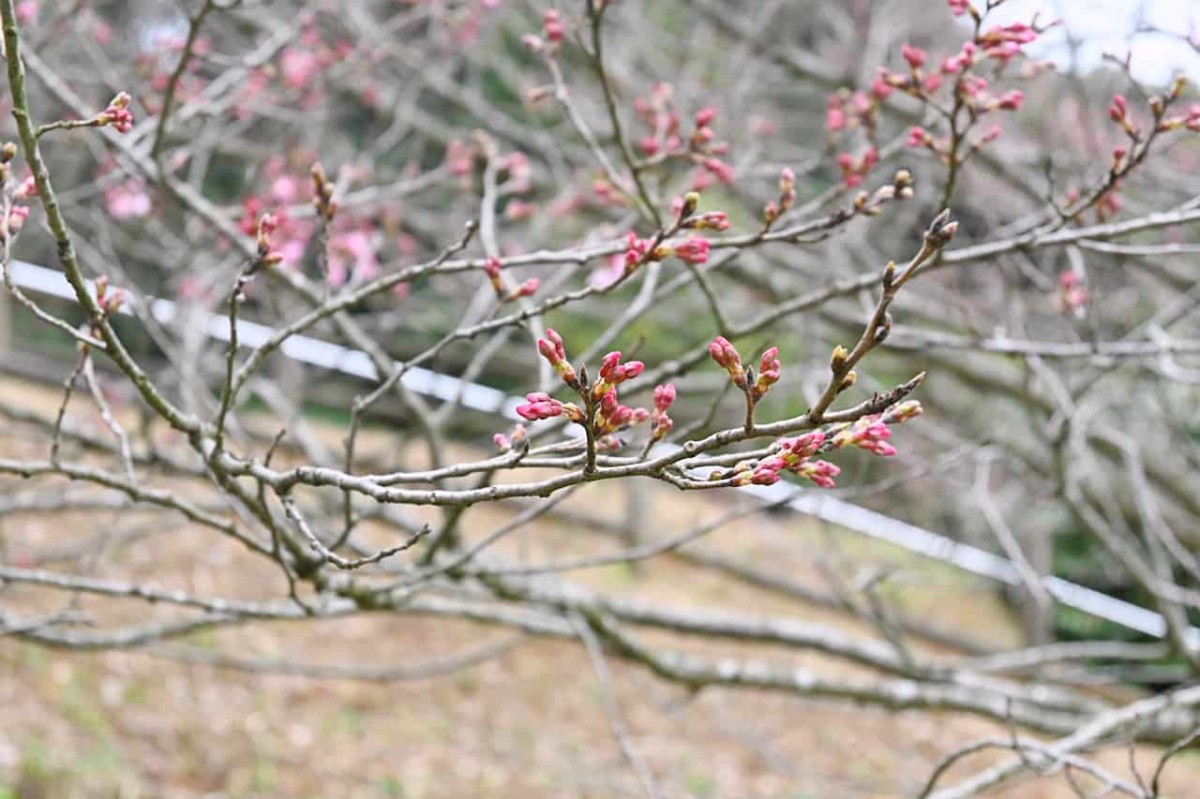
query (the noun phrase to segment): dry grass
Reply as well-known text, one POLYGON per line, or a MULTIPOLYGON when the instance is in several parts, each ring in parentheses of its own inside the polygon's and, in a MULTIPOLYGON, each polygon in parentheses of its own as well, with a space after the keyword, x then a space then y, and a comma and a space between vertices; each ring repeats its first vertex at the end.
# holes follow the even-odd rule
MULTIPOLYGON (((0 797, 527 797, 630 797, 642 795, 611 734, 599 688, 582 647, 569 642, 526 639, 503 655, 447 677, 382 684, 269 675, 178 662, 154 651, 75 653, 49 650, 8 638, 0 640, 0 797)), ((708 691, 692 696, 634 666, 613 662, 617 697, 635 743, 671 797, 835 797, 842 798, 911 796, 941 756, 966 740, 1008 732, 998 725, 961 715, 919 712, 898 713, 751 691, 708 691)), ((111 536, 101 553, 78 564, 108 577, 241 598, 277 597, 285 588, 279 572, 237 546, 167 515, 108 511, 0 517, 1 554, 14 561, 51 548, 63 552, 102 533, 111 536)), ((753 515, 714 534, 704 545, 820 586, 823 563, 852 569, 886 562, 899 571, 891 594, 904 610, 1000 644, 1018 640, 1014 620, 988 586, 905 554, 793 517, 753 515)), ((505 631, 456 620, 379 614, 316 622, 259 624, 192 636, 187 643, 197 651, 236 653, 310 663, 393 665, 426 661, 511 637, 505 631)), ((679 606, 701 606, 795 617, 865 633, 861 620, 754 588, 671 557, 658 557, 636 572, 622 566, 583 571, 573 577, 612 592, 679 606)), ((500 552, 535 562, 613 549, 612 540, 560 519, 541 519, 500 545, 500 552)), ((703 498, 653 491, 649 512, 655 536, 684 529, 727 509, 728 498, 703 498)), ((708 652, 753 654, 827 673, 847 674, 846 666, 811 653, 673 640, 672 645, 708 652)), ((615 516, 623 506, 617 488, 593 485, 566 504, 572 511, 615 516)), ((10 381, 0 387, 0 398, 51 413, 57 396, 52 390, 10 381)), ((106 623, 146 617, 145 605, 85 597, 76 602, 106 623)), ((61 608, 40 591, 11 586, 0 593, 0 603, 12 613, 61 608)), ((1167 772, 1174 796, 1188 797, 1200 779, 1200 761, 1184 755, 1167 772)), ((1037 799, 1072 795, 1061 778, 1014 786, 1000 796, 1037 799)), ((481 508, 467 515, 464 528, 474 538, 512 515, 510 508, 481 508)), ((0 453, 31 457, 42 444, 13 430, 0 443, 0 453)), ((1120 748, 1100 755, 1107 766, 1127 775, 1128 753, 1120 748)), ((62 488, 62 481, 31 485, 0 481, 3 491, 62 488)), ((381 433, 371 443, 380 454, 400 445, 381 433)), ((996 761, 979 755, 958 775, 996 761)), ((1144 750, 1139 762, 1152 764, 1155 752, 1144 750)), ((155 617, 174 615, 170 609, 150 608, 155 617)), ((334 444, 335 432, 316 430, 334 444)))

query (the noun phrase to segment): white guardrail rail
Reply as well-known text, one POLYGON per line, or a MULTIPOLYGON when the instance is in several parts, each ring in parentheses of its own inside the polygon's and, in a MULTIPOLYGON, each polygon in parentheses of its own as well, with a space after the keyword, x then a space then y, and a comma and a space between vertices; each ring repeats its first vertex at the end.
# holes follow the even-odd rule
MULTIPOLYGON (((785 503, 791 509, 980 576, 1013 586, 1021 583, 1017 566, 1006 558, 851 503, 822 491, 806 491, 785 503)), ((1044 576, 1042 581, 1048 593, 1064 605, 1152 637, 1163 638, 1167 631, 1165 619, 1156 612, 1054 576, 1044 576)), ((515 408, 524 398, 512 397, 497 389, 414 366, 405 373, 402 383, 415 393, 441 400, 456 398, 467 409, 517 420, 515 408)), ((379 379, 366 353, 305 335, 293 335, 284 342, 279 351, 298 362, 368 380, 379 379)), ((75 294, 60 271, 21 261, 13 261, 9 267, 13 282, 24 290, 74 301, 75 294)), ((260 346, 275 332, 275 328, 240 319, 237 328, 239 345, 249 348, 260 346)), ((177 314, 177 305, 168 299, 139 297, 140 304, 161 324, 169 324, 177 314)), ((778 503, 795 490, 786 483, 769 486, 751 486, 741 489, 760 497, 766 503, 778 503)), ((229 317, 211 312, 202 322, 210 339, 229 341, 229 317)), ((1200 629, 1189 628, 1190 645, 1200 648, 1200 629)))

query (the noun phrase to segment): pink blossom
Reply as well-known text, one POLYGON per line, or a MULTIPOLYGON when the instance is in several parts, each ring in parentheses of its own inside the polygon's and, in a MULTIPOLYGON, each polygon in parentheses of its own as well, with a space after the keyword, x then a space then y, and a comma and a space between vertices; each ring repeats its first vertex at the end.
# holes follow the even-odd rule
POLYGON ((280 66, 283 83, 289 88, 296 89, 309 88, 321 70, 321 62, 317 55, 310 50, 295 48, 288 48, 283 51, 280 60, 280 66))
POLYGON ((971 7, 969 0, 948 0, 948 5, 954 16, 960 16, 968 11, 971 7))
POLYGON ((376 255, 373 233, 369 230, 359 229, 333 235, 330 240, 329 255, 329 280, 332 286, 340 286, 348 280, 359 283, 371 280, 379 274, 379 262, 376 255))
POLYGON ((588 279, 588 285, 593 288, 602 289, 609 287, 622 277, 625 271, 625 254, 617 253, 604 260, 604 262, 590 273, 588 279))
POLYGON ((110 215, 116 219, 128 219, 144 217, 151 212, 151 198, 147 192, 145 183, 139 178, 134 178, 105 188, 104 197, 105 205, 110 215))
POLYGON ((745 370, 740 359, 740 354, 731 342, 722 336, 717 336, 710 344, 708 348, 709 354, 718 365, 725 369, 734 384, 740 388, 744 388, 747 384, 745 370))
POLYGON ((39 15, 40 5, 36 0, 23 0, 15 5, 15 12, 18 22, 25 24, 30 24, 36 22, 39 15))
POLYGON ((907 147, 914 148, 925 146, 931 138, 930 134, 923 128, 919 126, 913 126, 909 131, 907 141, 907 147))

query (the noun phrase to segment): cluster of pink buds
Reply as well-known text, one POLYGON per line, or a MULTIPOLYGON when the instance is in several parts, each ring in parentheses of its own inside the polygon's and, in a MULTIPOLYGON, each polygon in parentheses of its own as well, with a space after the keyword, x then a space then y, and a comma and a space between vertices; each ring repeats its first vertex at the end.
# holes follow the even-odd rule
POLYGON ((954 16, 960 16, 968 12, 973 18, 979 19, 979 13, 968 0, 948 0, 948 5, 954 16))
POLYGON ((568 360, 563 339, 554 329, 547 328, 545 337, 538 340, 537 344, 539 352, 549 363, 565 384, 578 390, 581 386, 578 375, 568 360))
POLYGON ((655 241, 651 239, 641 239, 631 231, 627 237, 624 259, 624 272, 629 275, 645 263, 656 262, 672 256, 691 264, 702 264, 708 260, 711 247, 710 242, 701 236, 693 235, 679 241, 654 245, 655 241))
POLYGON ((115 96, 104 111, 96 117, 95 123, 100 126, 112 125, 119 133, 127 133, 132 129, 134 122, 132 113, 129 109, 131 99, 129 94, 122 91, 115 96))
POLYGON ((633 109, 648 131, 637 143, 642 154, 653 163, 675 160, 690 162, 698 168, 691 183, 696 191, 702 190, 710 185, 712 178, 728 185, 735 180, 735 172, 732 166, 722 159, 729 151, 728 143, 717 139, 714 123, 718 115, 716 108, 709 106, 702 108, 694 114, 691 134, 685 137, 681 127, 681 117, 674 105, 674 93, 672 85, 660 83, 652 87, 649 96, 636 98, 633 109))
POLYGON ((778 358, 778 348, 773 346, 763 353, 760 360, 759 370, 754 382, 750 387, 749 391, 753 401, 758 402, 767 392, 770 387, 780 379, 781 363, 778 358))
POLYGON ((649 418, 650 412, 640 408, 632 408, 620 403, 616 390, 610 390, 602 396, 597 404, 593 424, 593 428, 597 435, 604 436, 618 431, 635 424, 639 424, 649 418))
POLYGON ((669 409, 676 397, 676 390, 673 384, 668 384, 656 386, 653 392, 653 400, 654 408, 650 413, 651 429, 651 441, 658 441, 665 437, 675 425, 668 413, 669 409))
MULTIPOLYGON (((545 338, 538 340, 538 351, 555 369, 567 386, 575 390, 583 401, 583 406, 560 401, 543 392, 529 393, 525 402, 516 408, 516 414, 531 421, 561 416, 572 422, 588 427, 599 451, 617 449, 623 444, 614 434, 631 426, 651 420, 651 442, 659 440, 668 433, 673 424, 666 412, 676 396, 674 386, 657 386, 654 392, 654 411, 630 407, 619 402, 618 388, 622 383, 637 377, 645 370, 641 361, 622 362, 620 352, 614 351, 602 357, 598 378, 590 385, 586 385, 586 370, 576 371, 568 362, 562 338, 555 330, 547 329, 545 338)), ((502 447, 500 435, 493 440, 502 447)))
POLYGON ((565 38, 566 30, 560 12, 553 8, 545 11, 542 18, 542 36, 531 33, 522 36, 522 43, 530 52, 539 53, 544 53, 552 57, 557 54, 565 38))
POLYGON ((726 371, 732 384, 744 392, 746 403, 746 424, 748 430, 752 425, 755 406, 766 394, 772 385, 779 381, 781 374, 781 365, 778 348, 773 346, 764 351, 760 358, 757 372, 751 367, 744 366, 737 348, 723 336, 718 336, 709 344, 709 353, 713 360, 726 371))
POLYGON ((732 383, 743 391, 747 390, 749 385, 746 372, 737 349, 724 336, 717 336, 709 345, 709 353, 713 360, 727 372, 732 383))
POLYGON ((729 472, 715 472, 711 479, 732 479, 735 485, 771 485, 779 481, 783 473, 789 472, 805 478, 822 488, 836 488, 834 479, 841 471, 837 465, 816 457, 821 454, 846 447, 857 447, 884 457, 895 455, 897 450, 889 443, 891 432, 890 425, 906 422, 921 414, 922 410, 919 402, 911 400, 896 404, 882 413, 864 417, 854 422, 834 426, 827 431, 816 430, 799 436, 777 440, 770 455, 757 461, 745 461, 738 464, 729 472))
POLYGON ((769 227, 783 214, 790 210, 796 200, 795 181, 795 172, 789 167, 784 167, 781 171, 779 181, 779 195, 777 199, 768 202, 763 210, 763 217, 765 225, 769 227))
POLYGON ((837 162, 842 178, 843 185, 847 188, 854 188, 862 185, 866 175, 878 164, 879 160, 878 148, 874 145, 870 145, 862 154, 857 157, 848 152, 843 152, 838 155, 837 162))
POLYGON ((888 457, 896 455, 896 449, 888 441, 891 436, 891 430, 880 416, 868 416, 851 423, 832 428, 831 447, 835 449, 850 446, 861 448, 880 456, 888 457))
POLYGON ((538 290, 540 283, 539 278, 530 278, 515 287, 509 286, 502 275, 502 265, 501 260, 493 256, 486 260, 483 268, 486 274, 498 300, 502 303, 512 302, 520 298, 532 296, 538 290))
MULTIPOLYGON (((784 438, 777 441, 775 454, 761 460, 751 468, 738 473, 738 484, 770 485, 779 481, 781 473, 788 471, 796 473, 810 464, 810 459, 820 451, 825 439, 824 433, 819 430, 792 438, 784 438)), ((821 471, 825 472, 829 481, 829 487, 833 487, 832 476, 836 476, 840 470, 835 466, 822 461, 816 461, 828 468, 821 467, 821 471)))
POLYGON ((614 388, 627 380, 635 378, 644 371, 644 363, 640 361, 632 361, 621 363, 621 351, 608 352, 602 359, 599 373, 599 377, 590 389, 592 400, 599 400, 611 392, 614 388))

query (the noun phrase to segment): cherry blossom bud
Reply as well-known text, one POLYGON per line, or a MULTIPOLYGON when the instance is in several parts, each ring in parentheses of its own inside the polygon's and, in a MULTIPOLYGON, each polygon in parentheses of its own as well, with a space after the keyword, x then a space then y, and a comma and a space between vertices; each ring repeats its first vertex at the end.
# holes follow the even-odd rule
POLYGON ((110 102, 108 106, 97 118, 100 125, 112 125, 119 133, 127 133, 132 129, 134 122, 132 113, 129 109, 131 99, 129 94, 123 91, 117 94, 110 102))
POLYGON ((926 63, 927 55, 924 50, 904 43, 901 48, 901 53, 903 58, 909 65, 911 69, 915 71, 919 69, 926 63))
POLYGON ((506 298, 508 302, 520 298, 532 296, 535 294, 540 286, 540 280, 537 278, 529 278, 523 282, 509 293, 506 298))
POLYGON ((562 415, 564 408, 564 404, 543 392, 535 392, 526 395, 527 402, 516 407, 516 413, 526 420, 533 421, 550 418, 562 415))
POLYGON ((709 242, 701 236, 692 236, 679 243, 672 245, 671 250, 675 257, 692 264, 702 264, 708 260, 710 248, 709 242))
POLYGON ((663 412, 667 411, 676 398, 676 387, 672 384, 657 385, 653 392, 653 401, 655 409, 663 412))
POLYGON ((725 369, 734 384, 744 390, 747 384, 745 371, 740 359, 740 355, 734 346, 724 336, 717 336, 709 346, 709 352, 714 361, 725 369))
POLYGON ((690 218, 681 226, 687 229, 703 230, 708 229, 724 231, 730 227, 728 216, 725 212, 719 211, 710 211, 690 218))
POLYGON ((840 474, 840 468, 834 464, 821 460, 807 461, 799 466, 795 471, 800 475, 808 479, 820 488, 835 488, 836 484, 833 478, 840 474))
POLYGON ((773 346, 766 350, 761 356, 759 368, 755 381, 751 389, 751 396, 753 401, 757 401, 765 395, 770 387, 780 379, 781 364, 778 358, 778 348, 773 346))
POLYGON ((716 117, 717 111, 715 108, 710 106, 702 109, 695 114, 695 126, 698 128, 707 128, 716 117))
POLYGON ((548 9, 543 15, 543 32, 547 40, 555 45, 561 44, 565 36, 565 29, 559 12, 555 9, 548 9))

